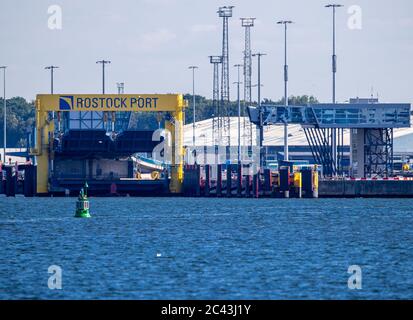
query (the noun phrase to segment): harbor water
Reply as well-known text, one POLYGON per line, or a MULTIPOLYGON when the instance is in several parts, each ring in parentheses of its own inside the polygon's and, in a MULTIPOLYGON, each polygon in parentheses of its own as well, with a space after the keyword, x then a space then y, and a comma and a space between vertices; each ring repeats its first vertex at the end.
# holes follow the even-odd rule
POLYGON ((413 199, 235 199, 173 198, 90 198, 91 219, 74 218, 76 198, 7 198, 0 195, 0 299, 273 299, 413 299, 413 199), (350 266, 359 266, 361 271, 361 289, 351 289, 348 285, 350 266), (47 273, 50 266, 61 267, 61 289, 49 289, 49 279, 54 273, 47 273))

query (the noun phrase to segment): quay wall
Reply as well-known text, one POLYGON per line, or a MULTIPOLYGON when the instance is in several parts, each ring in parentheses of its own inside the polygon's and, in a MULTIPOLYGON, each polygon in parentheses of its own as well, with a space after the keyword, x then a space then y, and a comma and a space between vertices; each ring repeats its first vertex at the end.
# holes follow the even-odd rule
POLYGON ((319 183, 319 197, 347 197, 351 198, 356 197, 413 197, 413 180, 351 180, 335 181, 321 180, 319 183))

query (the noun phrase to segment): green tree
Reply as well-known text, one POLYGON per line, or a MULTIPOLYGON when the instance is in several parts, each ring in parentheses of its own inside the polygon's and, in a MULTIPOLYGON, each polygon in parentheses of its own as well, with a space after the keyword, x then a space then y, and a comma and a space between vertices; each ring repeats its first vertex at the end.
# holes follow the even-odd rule
MULTIPOLYGON (((35 119, 35 115, 34 102, 27 102, 24 98, 20 97, 15 97, 10 99, 6 99, 7 123, 7 147, 19 147, 26 138, 27 136, 27 132, 33 128, 34 123, 35 119)), ((3 117, 4 112, 3 105, 3 99, 0 99, 0 117, 1 129, 3 124, 3 117)), ((0 130, 0 145, 3 146, 3 130, 0 130)))

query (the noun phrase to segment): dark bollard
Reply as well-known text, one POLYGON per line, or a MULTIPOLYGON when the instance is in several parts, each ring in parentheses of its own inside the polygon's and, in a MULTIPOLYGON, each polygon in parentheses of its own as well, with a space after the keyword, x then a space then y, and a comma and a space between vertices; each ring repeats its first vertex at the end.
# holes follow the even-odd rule
POLYGON ((129 160, 128 163, 128 178, 133 178, 134 176, 134 164, 132 160, 129 160))
POLYGON ((185 165, 184 166, 183 170, 184 172, 183 187, 182 186, 183 190, 183 195, 186 196, 188 181, 188 172, 187 167, 189 166, 185 165))
POLYGON ((7 197, 11 196, 10 195, 10 191, 11 177, 11 168, 9 167, 5 167, 3 168, 5 179, 4 188, 4 192, 7 197))
POLYGON ((290 184, 290 168, 285 166, 282 167, 281 166, 279 170, 280 192, 283 194, 284 198, 289 198, 290 184))
POLYGON ((15 176, 13 176, 13 168, 9 166, 10 167, 5 167, 4 169, 6 173, 6 178, 5 193, 7 197, 14 197, 16 192, 15 193, 16 184, 17 180, 15 183, 15 176))
POLYGON ((186 165, 184 169, 184 179, 183 188, 184 196, 199 196, 200 194, 200 168, 196 165, 186 165))
POLYGON ((24 173, 23 188, 23 193, 25 197, 29 197, 30 195, 30 184, 28 182, 31 177, 30 170, 28 165, 26 165, 24 169, 24 173))
POLYGON ((250 197, 251 193, 251 177, 249 174, 245 176, 245 197, 250 197))
POLYGON ((190 167, 189 165, 185 165, 184 168, 184 173, 183 188, 183 192, 184 196, 188 196, 190 192, 191 180, 191 176, 190 167))
POLYGON ((227 197, 231 197, 232 195, 231 188, 232 190, 232 166, 231 164, 227 164, 227 175, 226 173, 227 178, 226 191, 226 195, 227 197))
POLYGON ((259 185, 258 181, 259 177, 259 174, 258 173, 253 175, 253 183, 252 181, 253 189, 253 197, 254 197, 258 198, 259 196, 259 188, 258 184, 259 185))
POLYGON ((210 165, 205 165, 205 182, 204 195, 207 197, 211 196, 210 195, 210 165))
POLYGON ((303 197, 307 198, 311 198, 312 196, 313 191, 312 182, 312 170, 308 169, 302 169, 302 185, 303 197))
POLYGON ((3 177, 3 171, 4 173, 2 165, 0 162, 0 194, 5 194, 5 187, 3 177))
POLYGON ((243 165, 239 164, 237 166, 237 196, 240 197, 242 196, 242 166, 243 165))
POLYGON ((32 178, 30 182, 31 182, 30 188, 31 192, 31 196, 36 196, 36 187, 37 189, 36 180, 36 175, 37 167, 33 165, 30 165, 31 169, 31 172, 32 178))
POLYGON ((195 168, 195 195, 198 197, 200 197, 201 193, 201 184, 200 186, 201 180, 201 176, 200 172, 201 168, 200 165, 196 165, 195 168))
POLYGON ((217 178, 216 195, 217 197, 221 197, 222 195, 222 165, 220 164, 218 165, 217 166, 217 178))
POLYGON ((306 169, 302 171, 302 182, 303 196, 306 198, 318 198, 318 172, 311 169, 306 169))
POLYGON ((265 169, 264 172, 264 192, 267 196, 268 195, 271 193, 271 173, 270 169, 265 169))
POLYGON ((24 195, 26 197, 33 197, 35 192, 34 189, 34 179, 35 173, 34 166, 32 165, 26 165, 25 169, 24 170, 24 185, 23 183, 24 195))
POLYGON ((12 196, 14 197, 18 192, 18 172, 16 171, 12 178, 13 182, 12 189, 12 196))

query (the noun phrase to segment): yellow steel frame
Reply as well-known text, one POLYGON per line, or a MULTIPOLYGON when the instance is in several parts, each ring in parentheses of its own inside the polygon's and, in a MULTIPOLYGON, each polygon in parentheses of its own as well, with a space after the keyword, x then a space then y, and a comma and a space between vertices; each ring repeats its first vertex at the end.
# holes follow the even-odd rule
POLYGON ((74 94, 57 94, 53 95, 41 94, 36 96, 36 146, 31 150, 31 154, 36 156, 37 164, 37 194, 47 194, 49 191, 49 170, 50 162, 54 156, 50 151, 53 140, 54 129, 54 121, 49 121, 48 112, 94 111, 115 112, 170 112, 171 118, 166 120, 165 127, 171 134, 172 154, 170 192, 175 193, 180 193, 182 189, 183 177, 183 160, 184 156, 183 139, 183 130, 184 108, 187 106, 181 94, 135 94, 131 95, 127 94, 114 95, 74 94))

